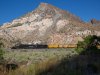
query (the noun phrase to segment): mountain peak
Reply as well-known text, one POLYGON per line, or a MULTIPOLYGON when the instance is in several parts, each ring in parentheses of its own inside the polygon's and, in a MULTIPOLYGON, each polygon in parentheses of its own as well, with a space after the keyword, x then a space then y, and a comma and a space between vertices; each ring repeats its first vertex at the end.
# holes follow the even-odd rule
POLYGON ((42 7, 46 7, 50 6, 54 7, 54 6, 47 3, 43 3, 43 2, 38 5, 42 7))
POLYGON ((47 3, 42 3, 44 2, 40 3, 39 7, 40 6, 44 6, 49 4, 47 3))
MULTIPOLYGON (((41 10, 48 10, 52 9, 52 10, 56 9, 57 11, 58 8, 54 6, 47 3, 39 3, 41 4, 37 7, 41 10)), ((59 8, 59 10, 60 10, 60 9, 59 8)))

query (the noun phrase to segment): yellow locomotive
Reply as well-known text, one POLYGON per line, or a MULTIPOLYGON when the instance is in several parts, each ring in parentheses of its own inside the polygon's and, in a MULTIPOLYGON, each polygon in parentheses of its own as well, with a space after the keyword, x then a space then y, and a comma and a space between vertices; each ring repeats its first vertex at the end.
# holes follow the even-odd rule
POLYGON ((75 44, 70 44, 64 45, 54 44, 50 44, 49 43, 48 48, 76 48, 78 46, 75 44))

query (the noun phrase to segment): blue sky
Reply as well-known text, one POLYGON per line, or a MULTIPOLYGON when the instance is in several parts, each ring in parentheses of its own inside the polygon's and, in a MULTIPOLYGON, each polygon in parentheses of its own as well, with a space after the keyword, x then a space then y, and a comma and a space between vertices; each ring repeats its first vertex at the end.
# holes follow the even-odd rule
POLYGON ((0 0, 0 25, 4 24, 3 23, 12 21, 14 19, 18 18, 23 15, 27 13, 32 11, 33 10, 42 2, 48 3, 53 5, 64 10, 67 10, 72 13, 79 17, 83 20, 85 21, 89 21, 90 19, 94 18, 98 20, 100 20, 100 0, 0 0))

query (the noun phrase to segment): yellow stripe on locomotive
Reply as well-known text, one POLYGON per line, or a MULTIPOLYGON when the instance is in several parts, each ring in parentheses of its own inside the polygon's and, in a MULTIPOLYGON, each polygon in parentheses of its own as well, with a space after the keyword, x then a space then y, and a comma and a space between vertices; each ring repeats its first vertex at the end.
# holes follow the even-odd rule
POLYGON ((50 44, 49 43, 48 48, 58 48, 60 46, 56 44, 50 44))

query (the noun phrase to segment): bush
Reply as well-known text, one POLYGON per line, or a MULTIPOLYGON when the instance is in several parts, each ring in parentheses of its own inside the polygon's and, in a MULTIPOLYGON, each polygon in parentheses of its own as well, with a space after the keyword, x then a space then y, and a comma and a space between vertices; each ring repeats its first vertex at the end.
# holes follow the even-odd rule
POLYGON ((80 53, 87 50, 93 50, 91 49, 95 50, 94 49, 96 50, 97 49, 96 44, 97 46, 97 40, 98 40, 97 36, 92 35, 94 36, 92 36, 90 35, 86 37, 85 36, 84 41, 79 41, 77 45, 77 48, 75 50, 79 53, 80 53))
POLYGON ((4 53, 3 46, 4 46, 2 42, 0 42, 0 63, 4 58, 3 57, 4 53))
POLYGON ((4 59, 3 58, 4 53, 3 49, 0 48, 0 60, 4 59))
POLYGON ((11 28, 20 26, 24 25, 21 23, 18 23, 14 24, 6 28, 11 28))

